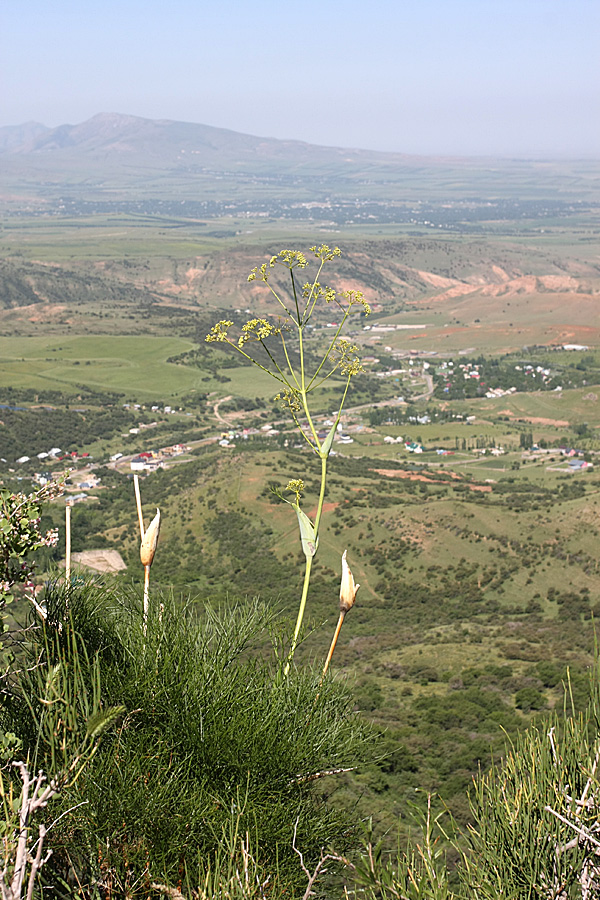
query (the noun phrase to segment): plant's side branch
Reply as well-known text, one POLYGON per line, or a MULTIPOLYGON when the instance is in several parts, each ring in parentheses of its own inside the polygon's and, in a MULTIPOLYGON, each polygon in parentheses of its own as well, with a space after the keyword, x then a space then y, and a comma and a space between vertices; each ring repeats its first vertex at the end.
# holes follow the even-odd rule
POLYGON ((295 424, 301 434, 313 451, 318 452, 317 448, 315 446, 308 436, 307 436, 302 428, 294 411, 290 410, 291 414, 295 424))
POLYGON ((309 783, 323 777, 347 773, 356 770, 357 766, 345 768, 340 768, 313 773, 306 775, 297 775, 291 780, 290 784, 300 784, 309 783))
POLYGON ((595 847, 600 848, 600 842, 595 838, 584 828, 573 823, 556 811, 552 809, 549 805, 545 805, 544 809, 565 824, 574 830, 580 837, 594 845, 595 847))
POLYGON ((46 806, 49 800, 59 792, 59 785, 52 779, 42 791, 44 777, 41 771, 33 781, 24 762, 15 762, 14 766, 19 769, 23 786, 21 804, 19 811, 19 829, 15 854, 14 873, 9 885, 6 880, 6 869, 2 874, 2 892, 3 900, 21 900, 24 880, 28 861, 31 865, 27 893, 27 900, 31 900, 37 875, 44 862, 49 858, 49 854, 42 861, 43 844, 47 828, 40 824, 36 855, 32 860, 28 844, 30 821, 32 816, 37 810, 46 806))
MULTIPOLYGON (((303 388, 300 393, 301 393, 303 407, 314 441, 318 453, 321 449, 321 444, 311 416, 306 397, 306 390, 303 388)), ((304 373, 302 379, 304 384, 304 373)), ((302 363, 302 367, 304 370, 303 361, 302 363)))
POLYGON ((227 337, 223 340, 236 350, 254 365, 262 370, 279 382, 283 384, 287 387, 290 387, 288 381, 273 372, 265 366, 260 363, 247 353, 234 342, 227 337))
POLYGON ((345 862, 343 858, 334 854, 324 854, 323 849, 321 851, 321 857, 314 871, 311 873, 305 864, 302 852, 296 847, 297 830, 299 819, 297 818, 295 824, 292 844, 292 848, 298 856, 300 860, 300 865, 307 877, 308 881, 307 887, 301 900, 308 900, 313 893, 312 888, 319 874, 327 872, 325 865, 328 861, 345 862))
POLYGON ((319 280, 321 272, 326 261, 321 259, 321 263, 314 279, 308 296, 303 315, 303 322, 307 322, 311 317, 315 306, 319 296, 318 292, 315 293, 315 287, 319 280), (312 307, 307 311, 314 294, 315 295, 312 303, 312 307))
POLYGON ((310 389, 314 381, 325 364, 335 344, 350 313, 350 309, 347 309, 338 328, 337 329, 321 362, 319 366, 313 375, 311 380, 306 390, 310 389))
POLYGON ((298 326, 300 322, 296 322, 291 311, 287 307, 276 292, 268 281, 264 282, 268 285, 269 289, 277 301, 281 306, 284 310, 287 316, 294 321, 295 321, 298 326))
POLYGON ((308 395, 308 393, 313 391, 317 389, 335 373, 339 367, 339 363, 335 363, 337 364, 324 376, 320 380, 317 384, 314 384, 312 380, 306 391, 308 395))
POLYGON ((261 338, 260 342, 263 347, 265 351, 280 374, 289 388, 292 389, 292 386, 287 379, 285 373, 281 369, 277 362, 273 356, 270 350, 261 338))
POLYGON ((283 329, 280 333, 283 348, 286 359, 286 361, 292 377, 298 389, 300 388, 300 382, 299 382, 290 360, 284 336, 283 329))
POLYGON ((350 385, 351 375, 348 375, 346 385, 342 397, 336 419, 335 420, 335 424, 336 428, 340 421, 343 408, 349 387, 350 385))
POLYGON ((296 323, 299 329, 302 330, 304 324, 301 317, 299 307, 297 292, 293 268, 290 268, 290 275, 291 279, 293 296, 296 310, 296 317, 297 315, 296 323))

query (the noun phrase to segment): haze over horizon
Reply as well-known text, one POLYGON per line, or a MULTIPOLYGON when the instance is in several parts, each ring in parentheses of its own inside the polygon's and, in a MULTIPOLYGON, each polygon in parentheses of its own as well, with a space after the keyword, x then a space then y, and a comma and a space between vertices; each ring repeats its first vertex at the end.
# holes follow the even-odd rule
POLYGON ((44 0, 34 0, 25 8, 10 0, 0 13, 0 125, 16 125, 33 119, 50 127, 80 123, 101 112, 206 124, 248 134, 332 146, 428 155, 558 157, 600 157, 600 97, 596 47, 600 36, 600 5, 590 0, 452 0, 423 0, 419 6, 376 0, 367 5, 350 0, 346 4, 305 0, 301 14, 272 0, 257 0, 250 7, 235 0, 225 0, 218 8, 200 6, 189 0, 176 0, 167 8, 156 0, 109 0, 100 7, 85 8, 71 0, 57 0, 50 13, 44 0))

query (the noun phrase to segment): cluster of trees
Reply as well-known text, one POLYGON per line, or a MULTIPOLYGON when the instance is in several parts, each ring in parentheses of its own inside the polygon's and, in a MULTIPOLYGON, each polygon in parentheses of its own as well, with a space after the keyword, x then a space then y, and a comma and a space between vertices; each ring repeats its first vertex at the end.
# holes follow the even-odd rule
POLYGON ((46 451, 53 447, 58 447, 65 452, 83 448, 96 440, 108 440, 138 424, 138 416, 127 410, 120 407, 88 408, 83 412, 62 408, 48 408, 20 410, 6 409, 2 411, 2 424, 0 424, 0 439, 4 456, 11 464, 17 458, 23 455, 33 456, 39 452, 46 451))

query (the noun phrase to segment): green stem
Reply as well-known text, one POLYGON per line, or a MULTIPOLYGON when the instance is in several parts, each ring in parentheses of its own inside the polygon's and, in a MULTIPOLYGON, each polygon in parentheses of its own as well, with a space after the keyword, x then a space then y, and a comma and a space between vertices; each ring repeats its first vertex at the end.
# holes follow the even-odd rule
POLYGON ((283 379, 290 389, 292 389, 292 385, 288 382, 285 374, 280 367, 263 340, 261 338, 260 342, 273 364, 279 372, 283 379))
POLYGON ((312 442, 307 436, 304 431, 294 411, 290 410, 292 417, 297 428, 300 433, 305 440, 314 452, 318 452, 318 450, 312 442))
POLYGON ((308 593, 313 557, 306 556, 306 560, 304 580, 301 600, 290 650, 283 674, 287 676, 293 659, 304 615, 308 593))
POLYGON ((339 367, 339 363, 337 363, 333 369, 329 371, 326 375, 322 377, 320 381, 315 385, 311 380, 311 385, 307 389, 307 394, 317 389, 335 373, 339 367))
MULTIPOLYGON (((302 624, 308 593, 313 557, 306 557, 306 563, 305 574, 302 594, 295 629, 287 662, 284 671, 284 676, 287 676, 295 651, 299 634, 302 624)), ((320 490, 314 526, 315 536, 315 541, 318 542, 319 530, 323 509, 326 486, 328 457, 324 456, 321 459, 321 481, 320 490)), ((339 422, 343 406, 350 382, 350 376, 348 379, 336 421, 339 422)))
POLYGON ((318 535, 324 500, 326 486, 327 466, 327 457, 321 457, 321 484, 316 516, 314 526, 316 542, 318 539, 318 535))
POLYGON ((234 342, 228 339, 225 341, 253 364, 264 371, 276 380, 290 388, 291 386, 285 378, 281 378, 269 369, 258 362, 251 356, 243 350, 234 342))
POLYGON ((288 366, 291 374, 298 388, 301 387, 299 383, 294 370, 291 363, 283 334, 283 330, 280 334, 281 339, 283 348, 288 366))
POLYGON ((338 413, 336 421, 336 425, 339 423, 341 416, 346 397, 349 388, 351 377, 351 375, 348 375, 345 389, 343 394, 338 413))
POLYGON ((267 285, 269 289, 277 301, 282 307, 287 315, 293 320, 293 317, 290 311, 283 302, 279 296, 269 283, 267 280, 267 285))
POLYGON ((326 362, 343 327, 349 314, 347 310, 330 343, 321 363, 315 372, 308 386, 309 390, 326 362))
POLYGON ((311 430, 315 444, 316 452, 319 453, 321 448, 321 443, 318 437, 308 406, 306 395, 307 394, 306 390, 302 390, 301 393, 303 406, 305 415, 306 415, 308 424, 311 430))
POLYGON ((294 276, 293 269, 290 269, 290 272, 293 294, 296 309, 297 319, 297 324, 300 330, 302 328, 302 324, 301 320, 295 280, 294 276))
POLYGON ((307 322, 310 318, 319 295, 317 294, 314 298, 310 310, 308 309, 314 294, 315 294, 315 286, 317 283, 324 265, 325 260, 322 260, 312 285, 305 307, 303 315, 303 323, 307 322))
MULTIPOLYGON (((304 615, 309 587, 313 556, 307 556, 302 594, 290 650, 283 675, 287 676, 293 659, 304 615)), ((323 508, 326 485, 327 465, 327 458, 321 458, 321 483, 314 528, 315 532, 315 543, 318 543, 318 532, 323 508)))

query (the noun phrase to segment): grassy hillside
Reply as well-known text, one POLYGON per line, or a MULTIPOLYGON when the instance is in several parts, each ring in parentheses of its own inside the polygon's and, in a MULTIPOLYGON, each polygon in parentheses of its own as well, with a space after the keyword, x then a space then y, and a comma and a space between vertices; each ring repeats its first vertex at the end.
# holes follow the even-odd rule
MULTIPOLYGON (((451 467, 416 466, 381 445, 363 445, 360 455, 339 455, 332 460, 323 532, 309 602, 309 624, 299 659, 323 661, 336 619, 341 552, 347 549, 356 580, 361 584, 356 606, 348 616, 334 660, 335 672, 350 680, 357 709, 386 732, 384 758, 328 786, 345 805, 357 803, 364 815, 380 809, 379 820, 389 828, 403 811, 406 797, 418 787, 436 790, 462 821, 468 815, 464 792, 479 764, 487 767, 493 753, 500 753, 505 739, 541 711, 562 702, 562 681, 569 666, 577 704, 584 701, 585 671, 593 652, 592 616, 600 609, 596 549, 600 519, 600 481, 596 475, 551 471, 551 460, 493 469, 466 453, 451 467)), ((164 522, 152 577, 182 597, 211 598, 227 606, 237 597, 260 597, 283 614, 293 616, 301 587, 302 558, 294 513, 271 493, 269 485, 283 486, 289 478, 302 476, 308 485, 303 507, 310 513, 316 503, 317 469, 308 452, 275 448, 264 439, 241 442, 233 450, 202 446, 194 459, 144 479, 142 489, 147 517, 160 505, 164 522)), ((104 486, 85 506, 73 509, 73 546, 76 551, 105 546, 119 549, 129 566, 126 578, 140 583, 137 525, 131 484, 126 477, 100 468, 104 486)), ((61 511, 56 507, 49 514, 53 524, 60 523, 61 511)))
MULTIPOLYGON (((391 827, 418 786, 438 791, 462 822, 469 817, 464 791, 475 771, 503 751, 504 741, 544 710, 562 704, 567 666, 576 707, 586 699, 585 670, 593 655, 593 618, 599 611, 597 540, 600 521, 598 303, 600 270, 590 248, 591 218, 580 231, 555 221, 546 235, 535 223, 512 218, 500 232, 495 223, 486 234, 407 234, 405 226, 357 227, 331 237, 345 249, 331 282, 338 289, 361 288, 374 311, 369 319, 357 319, 349 334, 367 358, 365 375, 357 375, 341 427, 353 443, 334 443, 321 538, 308 605, 309 623, 298 659, 322 663, 336 622, 341 554, 346 549, 361 591, 343 629, 332 667, 352 688, 356 708, 385 734, 380 758, 340 778, 323 781, 323 791, 366 817, 378 809, 381 823, 391 827), (575 473, 561 447, 589 465, 575 473), (564 351, 562 343, 585 344, 590 350, 564 351)), ((240 216, 198 220, 102 213, 53 219, 42 216, 8 218, 0 239, 8 260, 0 269, 0 402, 16 408, 0 413, 0 477, 10 487, 42 470, 57 471, 66 464, 36 457, 53 446, 94 456, 75 460, 72 491, 93 472, 102 479, 73 510, 73 550, 112 548, 120 551, 128 567, 124 579, 140 587, 139 543, 130 469, 130 456, 183 441, 188 450, 143 480, 142 491, 147 516, 160 506, 164 522, 152 578, 176 597, 229 605, 238 597, 260 597, 284 616, 296 613, 303 563, 295 515, 270 489, 302 476, 307 486, 302 508, 312 513, 317 503, 317 465, 272 397, 277 390, 262 372, 246 369, 225 345, 207 345, 203 338, 216 319, 231 319, 237 326, 269 309, 264 285, 246 281, 249 270, 307 229, 307 223, 255 220, 240 216)), ((342 384, 333 380, 317 404, 320 429, 337 409, 342 384)), ((318 315, 312 337, 317 348, 325 346, 335 312, 318 315)), ((63 524, 64 507, 52 505, 47 525, 63 524)), ((40 574, 52 561, 50 553, 40 558, 40 574)))

